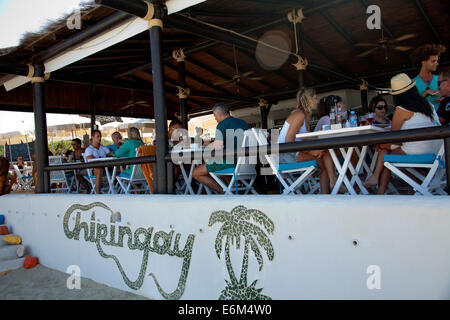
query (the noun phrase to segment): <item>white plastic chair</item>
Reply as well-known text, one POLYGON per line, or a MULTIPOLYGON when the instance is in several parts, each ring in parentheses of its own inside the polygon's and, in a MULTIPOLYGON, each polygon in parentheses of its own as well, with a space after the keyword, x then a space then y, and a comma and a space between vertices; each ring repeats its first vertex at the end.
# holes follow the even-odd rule
MULTIPOLYGON (((50 171, 50 185, 51 187, 54 183, 57 187, 52 187, 50 188, 51 192, 70 192, 70 186, 66 175, 64 170, 58 170, 56 171, 50 171)), ((62 156, 50 156, 48 157, 49 161, 49 165, 58 165, 62 164, 62 156)))
MULTIPOLYGON (((230 195, 234 193, 238 194, 240 191, 244 191, 244 195, 250 192, 254 194, 258 194, 253 186, 257 176, 256 167, 257 155, 247 157, 243 156, 238 158, 237 162, 235 167, 215 172, 210 172, 210 174, 213 178, 222 188, 226 195, 230 195), (227 186, 220 177, 222 176, 230 176, 231 178, 230 182, 227 186)), ((248 147, 257 146, 258 142, 251 130, 246 130, 244 133, 244 137, 242 143, 242 147, 248 147)))
MULTIPOLYGON (((265 155, 266 159, 269 164, 273 174, 277 177, 283 189, 282 194, 285 195, 296 193, 301 194, 300 189, 305 182, 309 181, 312 184, 307 186, 307 190, 317 192, 317 186, 315 180, 310 179, 318 167, 318 163, 314 160, 310 161, 306 161, 284 164, 279 164, 279 155, 271 154, 269 155, 265 155)), ((268 144, 267 138, 263 131, 254 128, 251 129, 259 144, 263 146, 268 144)))
POLYGON ((443 142, 437 154, 404 155, 384 155, 383 159, 385 167, 389 169, 393 173, 408 184, 414 189, 416 195, 425 195, 430 196, 434 194, 437 195, 448 195, 444 190, 446 184, 445 171, 445 164, 442 159, 444 154, 444 145, 443 142), (421 184, 418 183, 403 172, 400 169, 404 169, 421 181, 421 184), (428 172, 425 176, 415 169, 418 168, 428 169, 428 172))
MULTIPOLYGON (((91 194, 96 194, 96 183, 95 185, 96 177, 92 168, 87 168, 86 170, 88 174, 88 175, 83 177, 90 183, 91 187, 91 194)), ((105 173, 102 178, 102 187, 101 191, 104 193, 108 193, 109 189, 109 185, 105 173)), ((89 163, 88 162, 93 159, 87 159, 84 153, 82 155, 85 163, 89 163)))
POLYGON ((32 189, 32 187, 34 180, 33 176, 24 176, 20 170, 17 165, 13 165, 14 171, 17 177, 17 184, 13 186, 13 190, 16 191, 24 190, 28 191, 32 189))
MULTIPOLYGON (((119 184, 120 188, 120 194, 129 194, 133 192, 138 192, 151 193, 151 192, 144 174, 143 173, 140 164, 134 164, 131 175, 121 172, 116 178, 119 184), (141 187, 135 187, 139 185, 141 187)), ((136 157, 139 157, 138 151, 136 149, 136 157)))

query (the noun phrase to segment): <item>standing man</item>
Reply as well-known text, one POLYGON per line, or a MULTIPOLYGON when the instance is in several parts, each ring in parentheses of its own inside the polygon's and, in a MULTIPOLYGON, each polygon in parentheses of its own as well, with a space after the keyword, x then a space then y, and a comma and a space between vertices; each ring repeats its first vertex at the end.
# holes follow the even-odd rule
MULTIPOLYGON (((106 147, 101 145, 101 141, 102 137, 100 130, 93 130, 91 141, 92 140, 91 145, 86 149, 85 154, 86 159, 92 159, 103 158, 108 156, 113 155, 110 149, 106 147)), ((93 171, 96 178, 95 182, 96 186, 96 193, 99 194, 101 193, 102 181, 102 177, 104 172, 104 168, 94 168, 93 171)))
POLYGON ((439 73, 438 85, 441 97, 443 99, 441 103, 437 112, 440 121, 442 125, 449 125, 450 117, 450 67, 444 67, 439 73))
MULTIPOLYGON (((248 130, 248 125, 245 121, 232 117, 227 106, 223 103, 218 103, 212 109, 214 117, 217 122, 215 141, 207 147, 213 150, 226 150, 226 145, 234 144, 235 150, 243 140, 243 131, 248 130)), ((215 172, 236 167, 236 159, 231 163, 216 163, 214 159, 212 159, 207 163, 201 165, 194 169, 193 176, 198 182, 219 193, 220 194, 224 194, 223 190, 220 186, 209 174, 211 172, 215 172)))
POLYGON ((420 94, 428 100, 434 107, 437 112, 439 105, 438 93, 439 95, 438 86, 438 76, 432 74, 437 71, 439 57, 446 49, 443 45, 431 44, 427 44, 416 49, 412 55, 413 63, 420 67, 420 74, 412 80, 416 80, 416 86, 420 94))
POLYGON ((111 137, 113 141, 113 144, 107 147, 114 153, 121 147, 122 143, 122 137, 120 133, 116 131, 116 132, 113 133, 111 137))

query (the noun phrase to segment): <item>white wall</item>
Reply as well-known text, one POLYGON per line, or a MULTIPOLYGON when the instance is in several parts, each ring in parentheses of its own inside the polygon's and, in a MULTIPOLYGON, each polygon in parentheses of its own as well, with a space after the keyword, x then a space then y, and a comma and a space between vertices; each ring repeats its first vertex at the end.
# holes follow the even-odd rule
MULTIPOLYGON (((229 212, 239 205, 259 210, 267 216, 266 226, 270 229, 270 220, 274 226, 274 234, 264 231, 273 247, 274 255, 272 262, 260 246, 264 266, 260 272, 255 254, 250 250, 248 272, 248 285, 257 280, 256 288, 262 288, 262 294, 275 299, 450 299, 450 224, 449 197, 371 196, 240 196, 234 197, 212 196, 150 196, 28 195, 9 195, 0 197, 0 213, 6 214, 6 222, 15 234, 22 236, 24 243, 45 266, 63 271, 70 265, 79 265, 83 276, 108 285, 157 299, 164 299, 149 274, 153 273, 164 291, 169 293, 175 291, 179 282, 183 259, 167 253, 174 249, 175 234, 180 233, 179 246, 183 250, 189 236, 194 237, 192 253, 185 285, 174 298, 191 299, 217 299, 226 285, 225 280, 229 279, 223 251, 219 259, 214 249, 221 223, 208 226, 212 212, 222 210, 229 212), (86 242, 81 231, 80 240, 69 239, 64 231, 63 220, 69 208, 74 204, 87 205, 96 202, 101 203, 88 210, 76 209, 68 219, 68 231, 74 230, 75 216, 80 211, 81 221, 90 224, 91 214, 95 211, 95 230, 99 231, 98 224, 105 224, 109 234, 111 212, 120 212, 122 220, 114 225, 130 228, 133 232, 139 228, 153 228, 148 264, 143 270, 143 283, 136 291, 128 287, 113 259, 101 257, 95 242, 86 242), (158 231, 174 232, 169 251, 162 254, 155 253, 153 239, 158 231), (381 289, 368 290, 366 283, 368 277, 367 268, 372 265, 380 266, 381 275, 381 289)), ((137 280, 145 251, 129 249, 125 235, 124 247, 114 247, 100 242, 100 250, 116 256, 125 273, 133 281, 137 280)), ((235 274, 239 277, 243 257, 244 239, 241 236, 241 249, 229 248, 235 274)), ((257 221, 249 220, 250 224, 265 230, 257 221)))

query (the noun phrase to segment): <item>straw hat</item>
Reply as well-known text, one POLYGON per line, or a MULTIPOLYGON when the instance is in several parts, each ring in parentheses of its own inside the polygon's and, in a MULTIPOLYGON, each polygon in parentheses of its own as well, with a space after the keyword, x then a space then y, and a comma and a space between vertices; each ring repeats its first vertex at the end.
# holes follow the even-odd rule
POLYGON ((391 90, 391 95, 397 95, 405 92, 409 90, 415 86, 416 82, 416 80, 412 81, 407 74, 403 73, 402 73, 395 76, 391 79, 391 86, 392 92, 391 90))

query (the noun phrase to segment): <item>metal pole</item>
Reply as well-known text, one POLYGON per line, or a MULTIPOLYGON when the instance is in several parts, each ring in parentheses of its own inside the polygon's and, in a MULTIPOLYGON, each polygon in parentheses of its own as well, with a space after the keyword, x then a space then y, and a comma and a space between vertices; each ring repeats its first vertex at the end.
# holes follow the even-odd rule
MULTIPOLYGON (((304 46, 302 32, 302 22, 299 22, 297 26, 297 32, 298 50, 298 54, 302 57, 304 57, 304 46)), ((299 90, 303 89, 305 85, 304 82, 304 70, 299 70, 298 74, 298 78, 299 90)))
MULTIPOLYGON (((188 128, 187 106, 187 98, 181 98, 180 96, 180 113, 181 121, 183 124, 183 128, 187 130, 188 128)), ((184 60, 179 60, 178 63, 179 79, 180 85, 182 88, 186 88, 185 67, 185 65, 184 60)))
POLYGON ((174 194, 175 189, 174 172, 174 167, 173 162, 167 162, 167 174, 168 194, 174 194))
POLYGON ((445 155, 446 172, 447 184, 447 192, 450 196, 450 137, 448 137, 444 139, 445 155))
MULTIPOLYGON (((168 140, 167 117, 164 82, 163 64, 162 55, 162 28, 159 26, 153 26, 150 30, 150 39, 151 51, 152 69, 153 81, 154 103, 156 138, 156 194, 167 194, 167 169, 165 159, 165 157, 168 153, 168 140)), ((155 3, 154 6, 155 11, 153 19, 162 19, 163 15, 163 9, 160 3, 155 3)))
POLYGON ((261 106, 260 108, 261 116, 261 128, 264 129, 268 129, 268 123, 266 107, 265 106, 261 106))
POLYGON ((91 85, 90 88, 90 100, 91 118, 91 137, 93 134, 93 132, 96 128, 96 96, 95 85, 91 85))
MULTIPOLYGON (((35 141, 37 169, 37 180, 38 193, 49 193, 50 188, 48 172, 44 172, 44 168, 48 166, 48 149, 47 126, 46 122, 45 99, 44 82, 32 81, 33 95, 33 104, 35 120, 35 127, 36 141, 35 141)), ((44 73, 44 65, 34 65, 34 71, 35 69, 34 77, 43 81, 44 73)))
POLYGON ((361 103, 363 112, 365 115, 368 111, 368 90, 361 90, 361 103))

